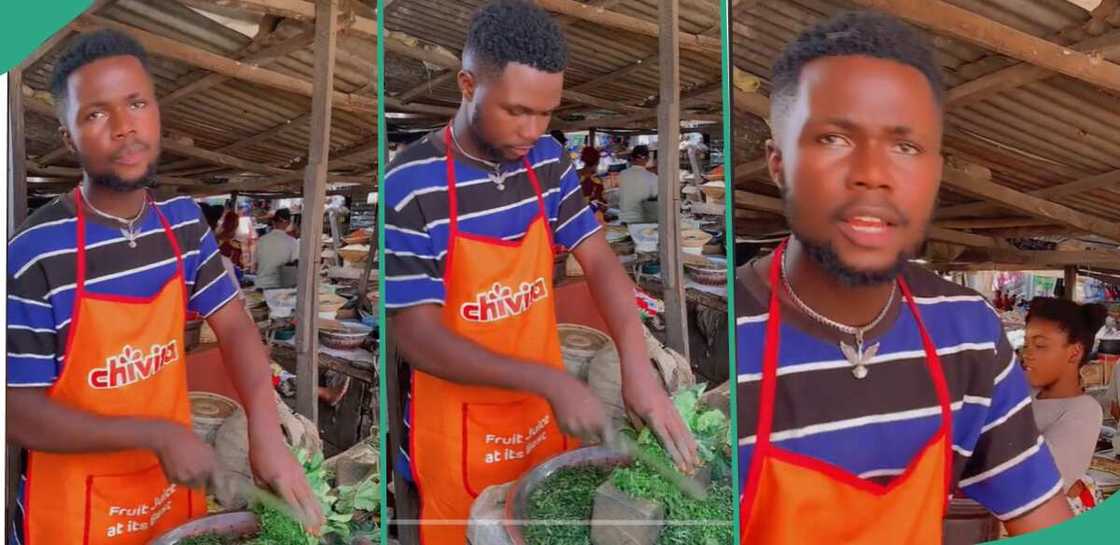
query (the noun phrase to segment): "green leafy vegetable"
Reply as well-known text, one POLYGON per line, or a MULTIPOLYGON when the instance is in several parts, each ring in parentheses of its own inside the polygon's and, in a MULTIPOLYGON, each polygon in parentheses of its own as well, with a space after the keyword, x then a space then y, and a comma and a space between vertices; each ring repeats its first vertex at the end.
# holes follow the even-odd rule
MULTIPOLYGON (((680 391, 673 398, 674 404, 697 441, 701 460, 711 473, 713 483, 705 500, 692 499, 652 468, 639 461, 630 466, 616 469, 610 478, 615 487, 632 497, 657 502, 666 508, 666 526, 658 540, 658 545, 728 545, 733 542, 732 509, 733 494, 728 483, 730 475, 729 421, 721 411, 703 409, 699 400, 706 386, 701 384, 680 391)), ((637 434, 638 448, 648 456, 665 464, 671 464, 671 458, 648 427, 637 434)))
POLYGON ((590 527, 588 523, 592 515, 595 490, 607 479, 610 470, 593 466, 580 466, 562 469, 547 478, 529 497, 527 517, 531 520, 543 522, 547 524, 529 524, 522 529, 528 545, 590 545, 590 527))

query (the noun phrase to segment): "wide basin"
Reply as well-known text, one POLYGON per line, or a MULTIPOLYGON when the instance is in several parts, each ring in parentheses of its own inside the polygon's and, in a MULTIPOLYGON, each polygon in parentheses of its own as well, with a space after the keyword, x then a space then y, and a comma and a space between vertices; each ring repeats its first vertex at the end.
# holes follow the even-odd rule
POLYGON ((610 468, 627 465, 631 462, 631 458, 614 450, 602 447, 585 447, 562 453, 550 458, 523 475, 509 490, 505 505, 505 528, 514 545, 527 545, 521 530, 521 525, 515 522, 528 520, 528 501, 532 494, 547 479, 561 469, 584 466, 594 466, 610 468))
POLYGON ((187 538, 208 533, 216 533, 226 536, 235 536, 250 535, 259 532, 259 527, 256 515, 246 511, 239 511, 211 515, 193 520, 166 533, 148 544, 151 545, 177 545, 187 538))

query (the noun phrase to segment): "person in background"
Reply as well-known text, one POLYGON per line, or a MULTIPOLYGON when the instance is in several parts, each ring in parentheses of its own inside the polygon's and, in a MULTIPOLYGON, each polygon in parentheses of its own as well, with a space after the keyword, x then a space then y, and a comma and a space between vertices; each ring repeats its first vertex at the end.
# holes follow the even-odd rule
POLYGON ((626 224, 654 223, 658 222, 656 206, 658 195, 658 177, 648 170, 650 159, 650 151, 647 145, 637 145, 630 151, 630 160, 631 166, 619 174, 621 190, 620 203, 620 219, 626 224))
POLYGON ((580 159, 584 166, 578 170, 581 192, 597 216, 602 223, 602 213, 608 208, 604 195, 604 182, 597 174, 601 156, 599 150, 591 146, 585 146, 580 153, 580 159))
POLYGON ((1065 492, 1069 498, 1082 498, 1087 484, 1083 481, 1091 462, 1103 420, 1103 410, 1099 403, 1083 391, 1079 370, 1089 359, 1097 331, 1102 327, 1107 316, 1107 308, 1098 304, 1080 305, 1068 300, 1040 297, 1031 301, 1026 320, 1026 334, 1022 354, 1022 364, 1034 393, 1033 406, 1035 420, 1054 458, 1062 477, 1065 492))
POLYGON ((272 230, 258 240, 254 254, 254 263, 256 275, 256 288, 261 289, 270 289, 292 287, 282 285, 280 275, 280 268, 299 260, 299 247, 298 240, 290 235, 288 231, 291 225, 291 215, 289 209, 281 208, 274 212, 272 218, 272 230))
POLYGON ((567 142, 567 138, 564 132, 560 130, 554 130, 550 132, 550 135, 560 143, 561 147, 566 149, 567 142))
POLYGON ((215 206, 215 210, 220 214, 220 224, 216 227, 212 225, 212 229, 219 246, 220 253, 232 263, 239 267, 244 267, 242 244, 237 239, 239 224, 239 217, 233 208, 223 208, 215 206))
MULTIPOLYGON (((224 213, 223 208, 219 206, 202 203, 200 206, 211 232, 216 233, 218 229, 218 224, 224 213)), ((240 285, 239 267, 235 265, 230 258, 220 253, 220 258, 227 273, 233 281, 235 285, 240 285)))

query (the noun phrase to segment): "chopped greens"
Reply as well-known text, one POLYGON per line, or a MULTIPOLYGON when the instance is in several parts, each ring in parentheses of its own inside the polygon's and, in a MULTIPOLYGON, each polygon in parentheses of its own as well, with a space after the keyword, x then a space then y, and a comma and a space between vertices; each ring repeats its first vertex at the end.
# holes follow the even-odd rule
MULTIPOLYGON (((639 461, 627 467, 617 468, 610 472, 588 466, 565 468, 546 479, 528 500, 528 519, 542 521, 579 521, 585 524, 565 525, 536 524, 524 526, 523 533, 529 545, 590 545, 590 526, 596 489, 608 478, 616 488, 632 497, 659 503, 666 508, 666 524, 657 541, 658 545, 730 545, 733 541, 733 495, 730 484, 730 428, 728 419, 721 411, 703 408, 699 400, 706 386, 698 385, 679 391, 673 398, 674 404, 697 441, 701 460, 711 475, 712 482, 704 501, 691 498, 652 468, 639 461)), ((651 431, 646 427, 640 433, 628 428, 621 431, 636 440, 639 449, 656 460, 672 465, 671 458, 651 431)))
POLYGON ((559 470, 542 482, 529 498, 527 515, 530 520, 567 523, 578 522, 583 524, 531 524, 523 527, 523 534, 528 545, 590 545, 590 527, 588 523, 591 519, 596 489, 609 477, 610 469, 593 466, 576 466, 559 470))

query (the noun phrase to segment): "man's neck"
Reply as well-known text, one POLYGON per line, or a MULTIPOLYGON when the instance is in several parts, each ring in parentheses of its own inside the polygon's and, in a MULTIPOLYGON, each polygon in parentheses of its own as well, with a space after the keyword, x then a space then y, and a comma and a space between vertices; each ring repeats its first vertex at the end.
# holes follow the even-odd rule
POLYGON ((471 128, 465 106, 461 106, 452 121, 452 126, 454 142, 453 147, 456 143, 460 149, 454 151, 461 153, 465 153, 475 158, 494 163, 501 163, 500 159, 496 159, 490 156, 484 149, 471 128))
POLYGON ((147 194, 146 190, 142 188, 127 192, 121 192, 99 186, 93 183, 87 178, 82 183, 84 195, 91 205, 98 210, 124 220, 129 220, 136 217, 142 210, 147 194))
POLYGON ((805 248, 795 237, 791 237, 786 250, 787 269, 789 273, 789 281, 798 298, 816 312, 839 323, 856 327, 868 325, 879 315, 887 304, 893 290, 893 285, 889 283, 871 286, 849 286, 826 270, 806 252, 805 248))

